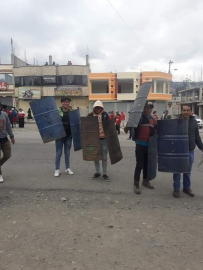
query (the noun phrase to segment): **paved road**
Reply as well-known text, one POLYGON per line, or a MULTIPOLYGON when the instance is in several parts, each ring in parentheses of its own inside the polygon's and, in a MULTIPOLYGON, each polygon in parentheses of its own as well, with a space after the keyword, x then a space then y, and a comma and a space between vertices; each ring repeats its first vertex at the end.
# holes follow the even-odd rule
POLYGON ((54 143, 43 144, 35 126, 27 124, 24 130, 15 129, 16 144, 12 148, 12 157, 3 167, 4 183, 0 185, 0 261, 2 270, 34 269, 41 270, 63 269, 68 270, 124 270, 147 270, 201 270, 203 262, 202 255, 202 245, 203 233, 202 229, 203 211, 203 166, 197 169, 197 163, 201 156, 201 152, 195 149, 195 160, 192 173, 192 189, 196 195, 193 199, 182 193, 180 200, 172 197, 172 174, 158 173, 157 177, 153 182, 155 190, 142 189, 142 195, 134 195, 133 190, 133 176, 135 164, 134 150, 134 142, 126 140, 124 132, 119 137, 124 158, 120 163, 108 167, 108 173, 111 179, 110 183, 100 180, 90 180, 94 172, 93 162, 83 162, 81 152, 71 152, 71 168, 74 172, 73 177, 64 173, 65 167, 63 158, 61 164, 62 175, 58 178, 54 178, 54 158, 55 152, 54 143), (61 201, 62 197, 67 201, 61 201))
MULTIPOLYGON (((82 151, 74 152, 72 148, 71 155, 71 168, 75 175, 69 175, 65 174, 64 156, 62 159, 61 164, 61 174, 59 178, 54 177, 54 165, 55 147, 54 143, 43 144, 38 132, 33 127, 29 129, 24 131, 16 129, 15 133, 16 143, 12 149, 12 158, 7 162, 3 168, 3 174, 5 179, 4 188, 27 189, 46 189, 69 190, 71 189, 81 191, 79 190, 106 192, 106 191, 110 190, 115 193, 123 193, 132 194, 133 176, 135 164, 134 147, 134 142, 126 140, 126 136, 123 132, 119 138, 124 159, 115 165, 108 164, 108 173, 112 182, 108 183, 101 180, 92 181, 91 178, 95 171, 93 162, 82 161, 82 151)), ((156 188, 153 192, 145 191, 142 196, 151 196, 156 198, 158 196, 171 196, 172 184, 172 175, 167 173, 162 173, 158 172, 157 177, 153 182, 156 188)), ((195 161, 193 166, 192 177, 193 188, 198 198, 201 198, 203 193, 203 188, 202 179, 203 167, 197 168, 198 161, 201 157, 201 153, 197 148, 195 151, 195 161)))

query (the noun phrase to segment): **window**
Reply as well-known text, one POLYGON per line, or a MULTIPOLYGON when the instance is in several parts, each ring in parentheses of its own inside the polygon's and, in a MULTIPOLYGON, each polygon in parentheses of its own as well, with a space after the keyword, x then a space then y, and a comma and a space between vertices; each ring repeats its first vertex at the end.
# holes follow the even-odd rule
POLYGON ((20 77, 15 77, 15 87, 26 86, 42 86, 42 77, 40 76, 18 76, 20 77))
POLYGON ((13 75, 11 74, 0 74, 0 82, 6 82, 8 84, 13 84, 12 77, 13 79, 13 75))
POLYGON ((128 93, 132 93, 134 92, 133 88, 134 84, 133 79, 118 79, 118 93, 123 94, 128 93))
POLYGON ((85 75, 61 75, 63 76, 59 76, 59 85, 74 85, 87 86, 87 76, 85 75))
POLYGON ((108 94, 109 92, 108 80, 94 80, 96 81, 91 81, 91 84, 92 94, 108 94))

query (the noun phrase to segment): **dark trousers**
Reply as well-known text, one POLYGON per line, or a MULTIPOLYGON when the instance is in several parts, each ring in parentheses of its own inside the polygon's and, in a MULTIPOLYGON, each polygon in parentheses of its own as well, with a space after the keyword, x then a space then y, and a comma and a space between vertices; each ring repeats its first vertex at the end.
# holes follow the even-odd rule
POLYGON ((143 170, 143 179, 146 180, 147 180, 147 175, 148 157, 148 146, 144 146, 136 144, 135 154, 136 158, 136 165, 134 175, 134 185, 137 182, 139 182, 140 178, 141 171, 143 170))
POLYGON ((132 127, 130 127, 129 132, 129 139, 133 138, 132 137, 132 127))
POLYGON ((24 128, 24 118, 19 118, 19 128, 24 128))
POLYGON ((7 143, 1 144, 0 145, 0 174, 2 174, 2 172, 1 168, 4 163, 11 157, 11 146, 10 141, 5 142, 7 143), (3 156, 2 158, 1 151, 3 152, 3 156))
POLYGON ((120 125, 116 125, 116 129, 119 135, 120 135, 120 125))

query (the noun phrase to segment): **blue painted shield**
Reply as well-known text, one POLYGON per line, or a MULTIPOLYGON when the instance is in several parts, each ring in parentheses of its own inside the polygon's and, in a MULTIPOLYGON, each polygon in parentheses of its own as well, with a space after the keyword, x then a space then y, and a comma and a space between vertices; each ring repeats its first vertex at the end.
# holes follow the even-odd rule
POLYGON ((30 102, 30 106, 32 111, 39 131, 43 141, 45 143, 49 142, 54 141, 61 138, 66 137, 66 135, 61 118, 57 109, 55 101, 53 97, 48 97, 38 100, 37 100, 30 102))
POLYGON ((164 172, 177 173, 186 173, 190 171, 189 166, 189 147, 188 124, 188 120, 182 119, 173 119, 169 120, 158 120, 157 130, 158 134, 158 171, 164 172))
POLYGON ((81 128, 80 114, 79 109, 68 112, 70 113, 69 114, 69 116, 70 122, 71 132, 73 140, 74 151, 77 151, 82 149, 81 128))

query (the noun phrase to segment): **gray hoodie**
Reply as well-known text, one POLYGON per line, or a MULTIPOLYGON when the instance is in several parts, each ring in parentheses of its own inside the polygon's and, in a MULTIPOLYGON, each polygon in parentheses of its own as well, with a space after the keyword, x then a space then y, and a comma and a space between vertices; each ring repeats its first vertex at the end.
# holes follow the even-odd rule
POLYGON ((8 117, 7 113, 6 113, 2 111, 0 113, 0 139, 6 138, 8 133, 11 139, 12 138, 14 137, 11 126, 10 121, 8 117))

